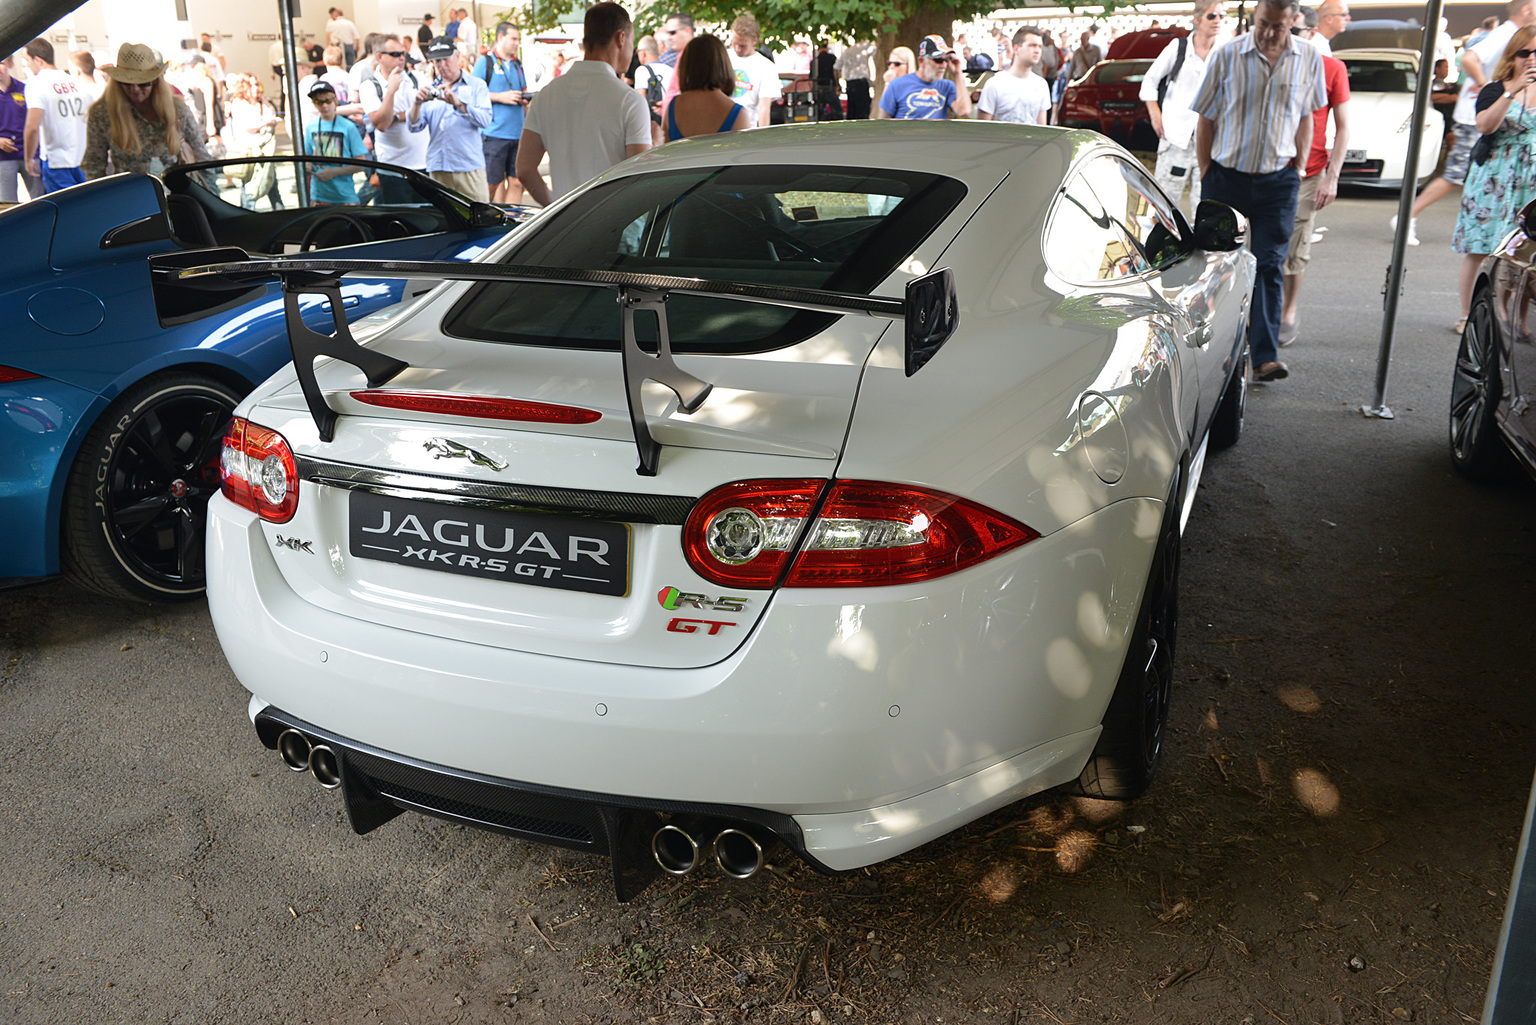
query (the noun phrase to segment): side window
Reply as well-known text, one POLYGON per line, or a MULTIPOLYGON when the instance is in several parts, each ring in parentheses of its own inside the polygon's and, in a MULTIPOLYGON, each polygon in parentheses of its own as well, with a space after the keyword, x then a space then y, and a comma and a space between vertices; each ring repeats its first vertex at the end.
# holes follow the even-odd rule
POLYGON ((1083 173, 1104 205, 1110 216, 1135 244, 1146 264, 1145 269, 1162 268, 1184 256, 1188 248, 1181 244, 1178 220, 1166 198, 1140 169, 1116 157, 1106 155, 1095 159, 1085 166, 1083 173))
POLYGON ((1057 198, 1045 239, 1045 254, 1050 267, 1064 279, 1075 282, 1109 280, 1141 273, 1148 269, 1141 255, 1119 228, 1105 208, 1083 174, 1073 176, 1057 198))

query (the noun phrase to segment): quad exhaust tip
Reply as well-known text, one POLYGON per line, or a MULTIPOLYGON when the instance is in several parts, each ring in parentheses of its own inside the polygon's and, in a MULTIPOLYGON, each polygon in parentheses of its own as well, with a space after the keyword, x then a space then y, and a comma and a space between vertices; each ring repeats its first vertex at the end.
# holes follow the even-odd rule
POLYGON ((334 789, 341 785, 341 777, 338 758, 334 750, 328 746, 321 744, 312 746, 310 753, 310 769, 317 782, 326 789, 334 789))
POLYGON ((685 876, 697 868, 701 860, 701 853, 698 843, 688 832, 677 826, 669 824, 657 829, 652 839, 652 852, 658 865, 666 872, 675 876, 685 876))
MULTIPOLYGON (((711 847, 716 864, 725 875, 738 879, 750 879, 761 869, 764 862, 763 845, 747 831, 735 828, 725 828, 716 834, 711 847)), ((697 869, 708 854, 689 831, 675 824, 666 824, 653 833, 651 848, 657 864, 666 872, 675 876, 685 876, 697 869)))
POLYGON ((308 738, 298 730, 287 729, 278 737, 277 750, 283 762, 293 771, 302 772, 309 770, 312 754, 312 747, 308 738))
POLYGON ((298 772, 309 771, 320 785, 327 789, 336 789, 341 783, 340 761, 335 751, 327 745, 314 743, 302 732, 289 728, 278 736, 277 750, 283 762, 292 770, 298 772))
POLYGON ((761 844, 747 832, 732 828, 728 828, 718 833, 714 843, 715 858, 718 866, 723 873, 737 879, 748 879, 755 875, 763 865, 763 849, 761 844))

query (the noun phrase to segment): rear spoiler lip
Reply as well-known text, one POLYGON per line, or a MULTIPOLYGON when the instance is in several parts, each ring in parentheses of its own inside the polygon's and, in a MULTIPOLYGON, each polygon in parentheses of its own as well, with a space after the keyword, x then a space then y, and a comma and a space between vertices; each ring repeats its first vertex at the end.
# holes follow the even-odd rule
POLYGON ((201 281, 225 283, 281 279, 285 283, 317 285, 352 274, 378 278, 435 278, 446 280, 552 284, 690 294, 837 314, 856 314, 892 320, 905 319, 905 300, 816 289, 763 285, 734 281, 629 272, 449 261, 349 260, 322 260, 298 258, 280 258, 237 261, 182 268, 177 278, 194 287, 201 281))

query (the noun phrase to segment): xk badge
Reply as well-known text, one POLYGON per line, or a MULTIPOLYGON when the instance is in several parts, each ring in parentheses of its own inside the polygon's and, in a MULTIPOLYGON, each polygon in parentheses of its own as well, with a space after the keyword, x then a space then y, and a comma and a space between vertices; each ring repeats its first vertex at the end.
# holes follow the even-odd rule
POLYGON ((275 542, 277 546, 286 548, 293 551, 300 551, 311 554, 314 554, 312 547, 312 541, 305 541, 295 538, 286 538, 281 535, 276 535, 275 542))

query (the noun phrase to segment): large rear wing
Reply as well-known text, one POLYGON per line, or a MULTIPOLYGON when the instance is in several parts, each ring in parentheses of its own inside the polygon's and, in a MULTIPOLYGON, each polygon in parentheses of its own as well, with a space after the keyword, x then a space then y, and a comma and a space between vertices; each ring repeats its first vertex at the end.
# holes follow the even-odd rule
POLYGON ((859 315, 905 322, 904 367, 910 377, 936 354, 959 324, 952 271, 945 267, 909 281, 903 300, 821 290, 652 274, 481 263, 306 259, 308 258, 250 259, 189 267, 176 272, 177 281, 192 288, 226 289, 233 284, 281 281, 290 346, 301 387, 323 442, 332 441, 337 414, 327 403, 315 377, 314 360, 323 355, 350 364, 365 373, 369 387, 381 386, 411 365, 356 343, 345 317, 339 283, 344 276, 549 284, 614 289, 621 312, 621 355, 628 409, 639 457, 637 472, 652 477, 658 469, 660 447, 649 431, 641 401, 641 383, 651 379, 676 394, 681 412, 691 414, 701 407, 713 386, 676 366, 671 347, 666 304, 670 294, 686 294, 842 315, 859 315), (302 321, 299 296, 317 294, 329 300, 335 333, 318 333, 302 321), (641 310, 655 313, 658 330, 657 351, 653 354, 639 348, 634 315, 641 310))

